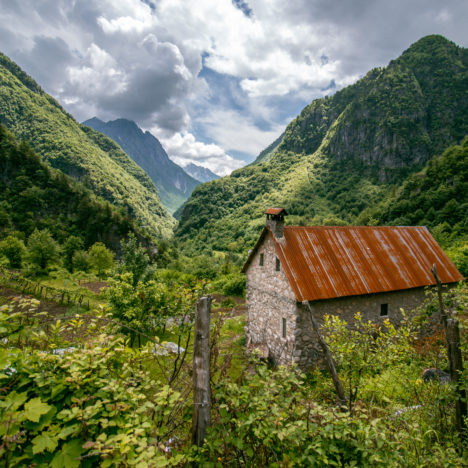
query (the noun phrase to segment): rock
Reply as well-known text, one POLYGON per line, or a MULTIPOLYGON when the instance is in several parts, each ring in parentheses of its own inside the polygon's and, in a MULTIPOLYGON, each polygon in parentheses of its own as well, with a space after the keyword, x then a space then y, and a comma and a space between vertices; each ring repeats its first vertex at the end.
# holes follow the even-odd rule
POLYGON ((451 379, 449 374, 437 368, 427 368, 429 369, 425 369, 422 375, 422 378, 424 382, 435 381, 439 381, 442 383, 446 383, 450 381, 451 379))
POLYGON ((154 354, 158 355, 162 355, 162 356, 170 354, 181 354, 185 352, 185 348, 179 347, 176 343, 170 342, 164 342, 161 344, 156 344, 154 350, 153 349, 154 354))

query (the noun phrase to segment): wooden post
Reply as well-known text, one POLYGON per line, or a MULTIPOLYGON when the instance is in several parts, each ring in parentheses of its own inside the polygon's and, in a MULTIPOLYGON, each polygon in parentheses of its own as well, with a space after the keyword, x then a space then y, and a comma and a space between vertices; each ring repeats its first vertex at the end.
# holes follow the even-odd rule
POLYGON ((320 346, 321 346, 323 351, 324 351, 327 363, 338 397, 339 401, 342 405, 346 404, 346 398, 344 390, 338 375, 336 371, 336 367, 330 350, 328 346, 321 335, 318 324, 314 318, 312 308, 308 301, 303 301, 302 304, 308 308, 310 317, 314 331, 316 332, 320 346))
POLYGON ((447 324, 447 314, 446 314, 443 302, 442 291, 442 285, 437 273, 437 269, 436 264, 433 264, 433 269, 432 267, 431 272, 436 280, 438 296, 439 308, 439 309, 441 316, 441 321, 443 325, 445 330, 446 330, 447 324))
POLYGON ((196 305, 196 312, 194 334, 193 367, 193 393, 194 397, 193 408, 192 433, 192 443, 198 446, 202 445, 208 428, 210 424, 211 391, 210 386, 210 324, 211 296, 208 295, 199 299, 196 305))
POLYGON ((451 381, 455 384, 456 398, 456 414, 455 420, 456 428, 463 439, 467 439, 466 424, 464 418, 468 416, 467 408, 466 395, 465 389, 460 385, 460 376, 463 371, 463 366, 462 355, 460 345, 460 340, 459 323, 457 319, 447 317, 444 306, 442 292, 442 285, 437 273, 436 265, 434 264, 431 271, 436 281, 438 294, 439 309, 441 316, 441 321, 444 326, 447 347, 447 351, 451 381))
POLYGON ((457 430, 463 439, 467 437, 465 420, 464 418, 468 416, 467 410, 466 393, 460 382, 460 376, 463 371, 462 353, 460 347, 460 339, 459 324, 458 320, 451 318, 447 320, 446 336, 448 347, 448 351, 450 367, 450 373, 453 384, 454 383, 457 396, 456 403, 456 417, 455 421, 457 430))

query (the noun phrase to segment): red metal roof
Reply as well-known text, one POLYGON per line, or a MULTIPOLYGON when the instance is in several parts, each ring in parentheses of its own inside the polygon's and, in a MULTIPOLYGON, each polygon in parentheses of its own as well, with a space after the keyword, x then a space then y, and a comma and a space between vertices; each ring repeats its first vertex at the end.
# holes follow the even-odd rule
POLYGON ((278 215, 282 213, 286 215, 287 214, 285 209, 283 208, 268 208, 265 212, 265 214, 274 215, 278 215))
POLYGON ((389 227, 345 226, 334 227, 326 226, 316 227, 284 226, 284 239, 278 240, 273 237, 276 251, 285 273, 298 301, 309 301, 347 296, 385 292, 434 285, 435 281, 430 270, 435 263, 441 283, 451 283, 463 280, 462 276, 425 227, 389 227))

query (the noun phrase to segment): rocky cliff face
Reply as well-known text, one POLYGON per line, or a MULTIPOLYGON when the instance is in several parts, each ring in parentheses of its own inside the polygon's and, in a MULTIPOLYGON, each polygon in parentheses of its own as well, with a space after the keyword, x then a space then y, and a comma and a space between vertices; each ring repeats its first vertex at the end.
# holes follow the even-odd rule
POLYGON ((161 144, 149 131, 144 132, 132 121, 125 119, 119 119, 112 121, 104 122, 95 117, 82 123, 103 133, 117 142, 126 153, 142 168, 147 172, 157 188, 162 202, 172 214, 190 195, 199 182, 186 173, 180 166, 171 161, 161 144))
POLYGON ((296 153, 313 153, 324 143, 324 154, 339 161, 356 159, 375 169, 381 181, 399 180, 409 172, 419 168, 433 156, 440 153, 449 145, 459 141, 468 133, 468 99, 466 92, 468 85, 468 51, 455 45, 441 36, 428 36, 415 43, 397 59, 391 62, 388 67, 373 70, 357 83, 338 92, 334 96, 314 101, 290 124, 278 150, 290 150, 296 153), (328 141, 324 142, 325 135, 333 126, 333 132, 328 141))

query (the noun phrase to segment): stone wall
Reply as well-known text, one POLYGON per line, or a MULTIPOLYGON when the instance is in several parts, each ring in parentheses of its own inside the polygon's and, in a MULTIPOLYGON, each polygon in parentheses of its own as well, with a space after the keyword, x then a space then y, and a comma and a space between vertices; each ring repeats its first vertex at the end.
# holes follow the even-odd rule
POLYGON ((283 271, 276 271, 276 254, 271 233, 267 233, 263 243, 252 259, 247 271, 247 284, 246 301, 247 305, 246 326, 246 336, 248 348, 267 348, 269 357, 279 364, 288 364, 292 362, 294 352, 296 331, 296 300, 283 271), (285 319, 286 331, 287 336, 283 337, 283 319, 285 319), (260 265, 260 257, 263 253, 263 266, 260 265))
MULTIPOLYGON (((386 318, 396 325, 402 320, 401 308, 408 312, 412 311, 423 303, 425 299, 425 288, 415 288, 407 290, 324 300, 311 302, 312 309, 316 320, 322 323, 324 315, 335 315, 352 326, 355 313, 360 312, 364 322, 371 320, 375 323, 380 323, 386 318), (388 316, 381 316, 381 304, 388 304, 388 316)), ((321 357, 321 351, 317 341, 317 337, 313 331, 308 308, 298 303, 297 307, 295 360, 301 369, 307 369, 316 364, 321 357)))

